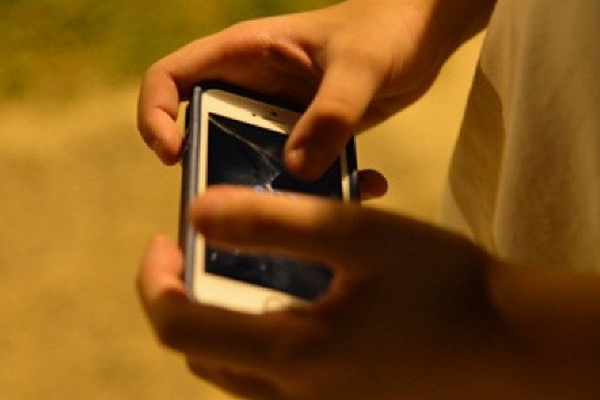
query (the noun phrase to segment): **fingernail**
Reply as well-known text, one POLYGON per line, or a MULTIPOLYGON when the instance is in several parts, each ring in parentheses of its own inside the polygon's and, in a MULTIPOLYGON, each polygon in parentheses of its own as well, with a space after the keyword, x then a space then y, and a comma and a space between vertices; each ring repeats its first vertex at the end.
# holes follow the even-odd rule
POLYGON ((305 157, 303 148, 295 148, 288 151, 286 159, 287 165, 289 169, 295 172, 301 170, 303 166, 305 157))
POLYGON ((287 164, 291 172, 309 180, 317 179, 327 167, 326 155, 322 151, 304 148, 299 148, 297 149, 293 149, 288 153, 287 164))

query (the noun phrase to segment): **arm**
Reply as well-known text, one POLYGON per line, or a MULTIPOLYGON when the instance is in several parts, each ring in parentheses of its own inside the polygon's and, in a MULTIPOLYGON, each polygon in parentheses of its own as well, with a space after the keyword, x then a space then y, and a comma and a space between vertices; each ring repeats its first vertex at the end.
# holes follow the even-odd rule
POLYGON ((187 98, 192 85, 203 80, 222 80, 261 92, 286 98, 310 106, 294 130, 286 150, 286 161, 289 169, 301 176, 312 178, 320 175, 342 149, 349 136, 357 131, 381 122, 417 99, 429 88, 446 58, 465 40, 485 25, 494 4, 493 0, 349 0, 321 10, 245 22, 191 43, 156 63, 147 70, 140 93, 138 117, 139 130, 146 141, 166 163, 177 162, 181 145, 181 135, 176 125, 179 102, 187 98))
POLYGON ((269 399, 424 399, 482 398, 489 399, 596 399, 600 391, 600 277, 543 271, 512 265, 492 257, 467 240, 448 231, 379 210, 300 197, 288 198, 271 196, 238 189, 215 188, 198 200, 192 211, 197 227, 213 245, 263 252, 268 251, 322 261, 333 267, 336 274, 332 290, 312 307, 256 316, 243 315, 190 302, 180 281, 181 256, 175 245, 163 238, 151 245, 139 275, 140 293, 153 326, 162 342, 184 355, 193 373, 242 397, 269 399))

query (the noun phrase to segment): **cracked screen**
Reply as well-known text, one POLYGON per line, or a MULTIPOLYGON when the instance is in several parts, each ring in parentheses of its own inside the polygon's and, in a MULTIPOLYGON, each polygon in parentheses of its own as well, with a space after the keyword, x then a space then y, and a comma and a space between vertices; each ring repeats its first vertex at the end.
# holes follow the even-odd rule
MULTIPOLYGON (((210 156, 208 162, 207 185, 220 184, 228 184, 250 186, 257 190, 283 194, 287 192, 298 192, 327 197, 342 198, 340 163, 338 159, 318 181, 312 182, 299 181, 287 173, 283 165, 282 157, 286 136, 279 133, 214 114, 209 114, 208 152, 210 156)), ((207 246, 205 254, 205 269, 210 273, 288 293, 301 298, 310 300, 315 298, 327 290, 332 274, 330 270, 320 264, 271 255, 249 255, 238 252, 225 252, 207 246)))

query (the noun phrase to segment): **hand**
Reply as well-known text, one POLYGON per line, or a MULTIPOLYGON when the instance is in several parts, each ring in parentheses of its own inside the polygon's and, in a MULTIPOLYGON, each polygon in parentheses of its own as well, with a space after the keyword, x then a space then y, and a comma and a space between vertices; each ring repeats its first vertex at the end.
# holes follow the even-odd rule
POLYGON ((164 162, 171 164, 179 159, 182 139, 176 124, 179 102, 187 98, 193 85, 204 80, 221 80, 267 94, 310 105, 290 136, 285 154, 288 169, 299 176, 310 179, 320 176, 340 152, 351 135, 384 120, 421 96, 433 81, 444 59, 440 54, 450 52, 436 42, 426 28, 433 1, 363 0, 350 0, 322 10, 245 22, 210 36, 195 41, 159 61, 147 70, 140 93, 138 121, 139 129, 146 142, 153 148, 164 162))
POLYGON ((302 196, 286 197, 258 194, 251 190, 222 188, 211 189, 194 204, 192 214, 196 227, 212 245, 301 257, 325 263, 335 270, 332 289, 312 306, 261 315, 245 315, 189 301, 181 280, 182 256, 174 243, 162 237, 152 243, 143 262, 139 277, 139 290, 149 318, 162 342, 182 354, 195 374, 237 395, 257 399, 307 399, 316 400, 464 398, 465 390, 474 398, 495 398, 489 376, 503 376, 490 360, 506 356, 497 350, 499 322, 492 310, 486 289, 486 274, 495 261, 467 240, 446 231, 402 217, 373 209, 302 196))

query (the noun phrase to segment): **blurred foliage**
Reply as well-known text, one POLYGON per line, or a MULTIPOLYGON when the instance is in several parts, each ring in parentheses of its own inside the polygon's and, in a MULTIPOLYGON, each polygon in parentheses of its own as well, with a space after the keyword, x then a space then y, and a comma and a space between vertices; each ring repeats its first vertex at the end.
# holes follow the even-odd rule
POLYGON ((90 84, 121 84, 138 78, 149 64, 187 42, 241 20, 282 13, 305 10, 333 3, 333 0, 133 0, 0 0, 0 99, 14 99, 48 95, 68 97, 90 84))

